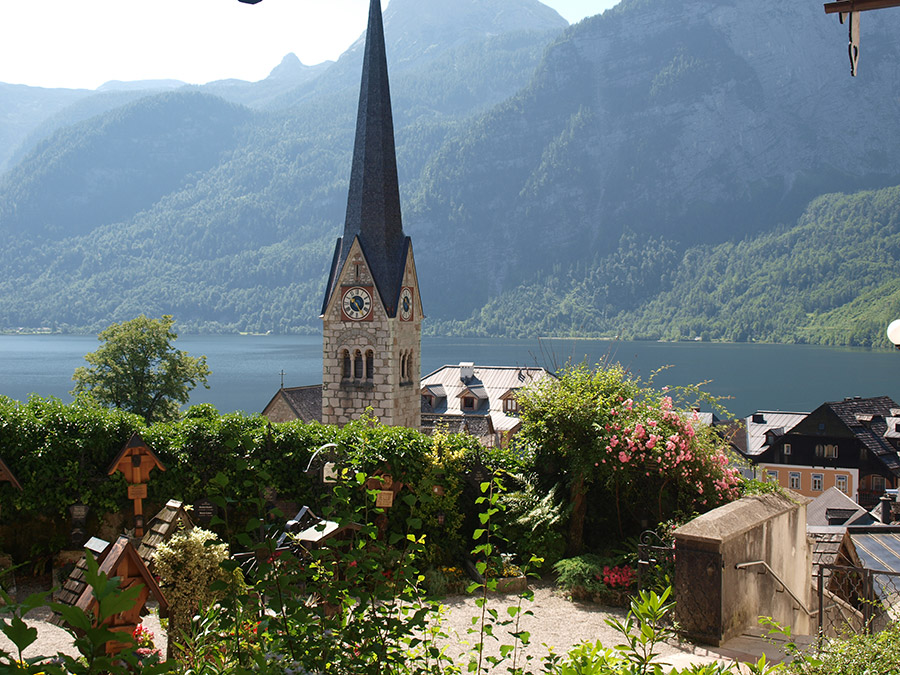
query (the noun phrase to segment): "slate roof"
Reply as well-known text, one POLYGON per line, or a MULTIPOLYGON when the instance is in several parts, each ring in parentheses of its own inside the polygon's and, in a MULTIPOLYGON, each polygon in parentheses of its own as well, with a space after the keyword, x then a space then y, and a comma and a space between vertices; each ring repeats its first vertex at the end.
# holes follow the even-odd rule
POLYGON ((887 437, 889 429, 887 420, 898 407, 889 396, 865 398, 850 398, 835 402, 829 402, 825 404, 848 428, 870 453, 877 457, 884 465, 896 475, 900 475, 900 459, 896 448, 887 437))
POLYGON ((305 422, 322 421, 322 384, 279 389, 263 410, 267 410, 278 397, 282 398, 292 410, 297 418, 305 422))
POLYGON ((794 426, 810 414, 803 412, 775 411, 758 411, 745 419, 746 429, 746 447, 745 454, 750 457, 757 456, 763 453, 767 447, 766 437, 767 431, 774 430, 779 436, 791 430, 794 426))
POLYGON ((371 0, 365 47, 354 150, 345 224, 343 235, 337 242, 322 311, 324 315, 354 240, 358 238, 375 283, 389 316, 395 317, 410 240, 403 233, 390 92, 380 0, 371 0))

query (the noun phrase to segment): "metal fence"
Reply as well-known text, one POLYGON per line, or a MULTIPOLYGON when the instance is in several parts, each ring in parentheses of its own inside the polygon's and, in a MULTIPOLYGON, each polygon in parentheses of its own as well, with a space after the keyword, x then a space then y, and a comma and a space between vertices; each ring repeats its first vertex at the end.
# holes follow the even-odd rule
POLYGON ((836 565, 820 565, 817 576, 818 599, 819 635, 826 637, 839 637, 858 632, 877 632, 883 630, 900 617, 900 573, 836 565))
POLYGON ((675 560, 675 553, 674 544, 665 542, 656 532, 649 530, 641 534, 638 547, 638 590, 654 590, 658 592, 674 582, 675 560))

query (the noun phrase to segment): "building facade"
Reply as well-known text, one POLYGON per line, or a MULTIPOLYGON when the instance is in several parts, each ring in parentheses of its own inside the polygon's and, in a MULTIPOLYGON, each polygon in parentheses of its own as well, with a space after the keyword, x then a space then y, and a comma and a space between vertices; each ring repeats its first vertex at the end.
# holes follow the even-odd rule
POLYGON ((783 486, 814 498, 831 487, 835 487, 867 508, 874 506, 886 490, 897 487, 900 476, 900 406, 887 396, 867 398, 848 398, 841 401, 824 403, 811 413, 757 413, 747 419, 748 437, 748 454, 765 476, 783 486))

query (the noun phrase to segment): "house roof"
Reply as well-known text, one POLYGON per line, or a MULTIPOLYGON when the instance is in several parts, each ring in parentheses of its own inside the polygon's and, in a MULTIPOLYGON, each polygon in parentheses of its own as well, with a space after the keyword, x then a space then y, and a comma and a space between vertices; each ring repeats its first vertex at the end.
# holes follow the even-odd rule
POLYGON ((897 449, 888 439, 889 426, 887 421, 899 407, 889 396, 865 398, 847 398, 842 401, 828 402, 823 405, 837 416, 866 449, 880 460, 884 466, 896 475, 900 475, 900 457, 898 457, 897 449))
POLYGON ((279 389, 263 410, 263 415, 278 398, 284 400, 294 413, 296 418, 305 422, 322 421, 322 384, 297 387, 279 389))
POLYGON ((494 429, 492 417, 483 415, 452 415, 430 414, 422 412, 422 429, 425 433, 438 429, 450 433, 466 433, 486 442, 493 440, 494 429))
POLYGON ((877 571, 900 572, 900 528, 887 526, 875 526, 860 528, 848 528, 848 532, 859 556, 866 568, 877 571))
POLYGON ((323 306, 324 313, 332 296, 354 240, 358 239, 375 284, 389 316, 395 316, 410 242, 403 233, 391 102, 381 5, 380 0, 371 0, 364 55, 355 141, 344 231, 342 238, 338 240, 323 306))
POLYGON ((831 487, 807 505, 807 523, 809 527, 829 526, 833 524, 848 525, 868 525, 875 521, 866 510, 835 487, 831 487), (834 522, 840 517, 845 517, 842 523, 834 522))
POLYGON ((510 392, 550 377, 556 377, 544 368, 517 366, 478 366, 466 368, 461 364, 443 366, 423 377, 421 382, 422 392, 435 394, 435 391, 444 391, 444 397, 437 397, 432 406, 423 402, 422 413, 432 415, 448 415, 485 416, 489 415, 497 420, 495 413, 506 416, 503 410, 503 400, 510 392), (480 403, 474 410, 465 410, 462 406, 462 398, 464 394, 478 399, 480 403), (461 378, 465 369, 474 372, 474 377, 461 378))
POLYGON ((767 432, 781 430, 780 435, 784 434, 810 414, 803 412, 775 411, 757 411, 745 419, 746 431, 746 447, 745 454, 750 457, 762 454, 767 447, 767 432))

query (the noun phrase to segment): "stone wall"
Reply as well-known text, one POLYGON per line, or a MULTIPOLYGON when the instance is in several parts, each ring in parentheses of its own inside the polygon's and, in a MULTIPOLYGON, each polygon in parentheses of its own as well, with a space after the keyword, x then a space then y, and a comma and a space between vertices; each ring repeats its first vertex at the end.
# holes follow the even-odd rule
MULTIPOLYGON (((389 317, 379 297, 364 257, 359 250, 358 243, 354 243, 334 294, 323 316, 323 368, 322 423, 341 426, 364 415, 368 408, 384 424, 419 429, 421 425, 419 384, 421 363, 421 306, 417 299, 413 321, 401 321, 398 317, 389 317), (358 286, 372 289, 373 299, 370 316, 366 320, 352 321, 344 319, 341 307, 342 287, 358 286), (358 349, 363 355, 372 350, 372 378, 344 377, 343 350, 349 350, 351 357, 358 349), (401 371, 401 356, 411 354, 410 375, 403 379, 401 371)), ((404 281, 415 280, 414 263, 409 259, 404 281)))
POLYGON ((676 616, 688 635, 703 642, 718 645, 756 626, 760 616, 770 617, 781 624, 791 626, 794 634, 809 635, 815 621, 807 614, 812 608, 811 578, 812 570, 811 546, 806 536, 806 505, 810 500, 794 493, 746 497, 703 515, 675 531, 676 561, 675 582, 676 616))

